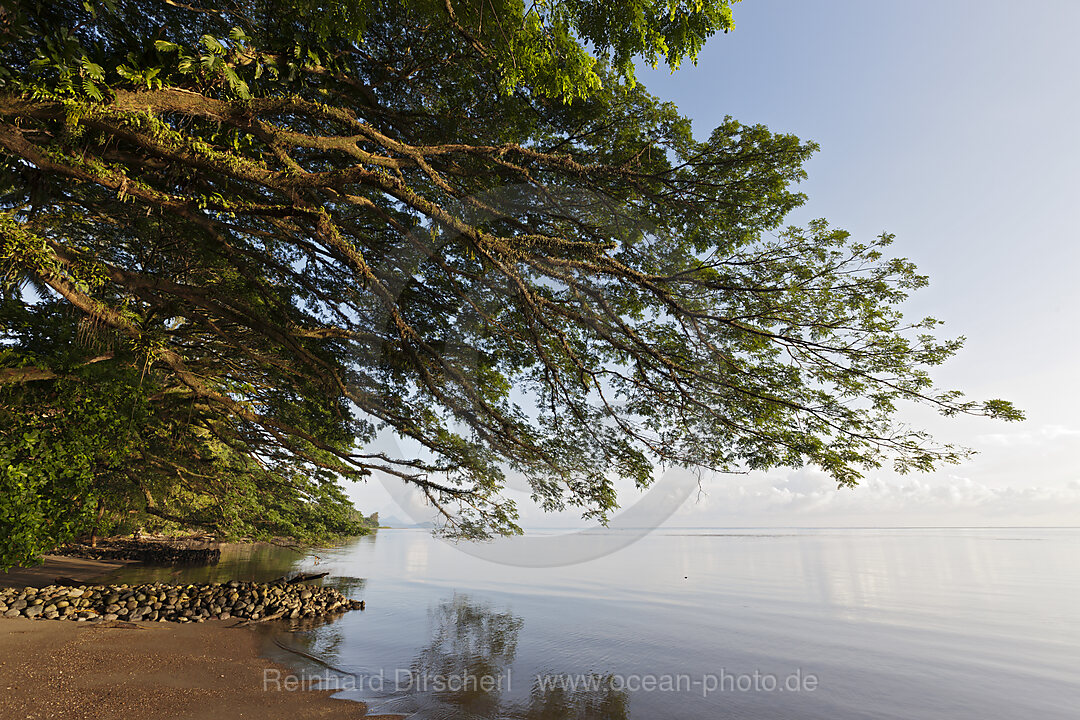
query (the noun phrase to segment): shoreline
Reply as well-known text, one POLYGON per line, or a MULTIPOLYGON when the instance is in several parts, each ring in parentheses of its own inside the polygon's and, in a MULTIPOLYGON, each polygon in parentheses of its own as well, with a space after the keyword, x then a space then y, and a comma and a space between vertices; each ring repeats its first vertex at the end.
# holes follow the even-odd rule
POLYGON ((217 620, 199 624, 151 623, 111 623, 89 624, 15 618, 0 620, 0 717, 90 719, 108 717, 120 720, 216 720, 220 718, 256 718, 266 720, 321 718, 362 718, 391 720, 402 716, 369 716, 362 702, 333 699, 334 690, 276 690, 271 682, 264 690, 265 671, 294 672, 289 668, 262 657, 260 634, 251 628, 232 628, 217 620))
MULTIPOLYGON (((228 621, 214 620, 198 623, 108 621, 93 623, 76 623, 42 619, 0 618, 0 717, 33 720, 52 718, 96 720, 105 717, 127 720, 216 720, 223 718, 256 718, 260 720, 300 720, 322 718, 400 720, 400 715, 368 715, 365 703, 333 698, 334 690, 284 689, 271 683, 264 688, 265 678, 296 673, 295 669, 265 657, 267 626, 233 627, 228 621)), ((0 587, 46 587, 62 576, 91 586, 118 568, 139 563, 131 560, 103 560, 46 554, 43 565, 0 573, 0 587)))

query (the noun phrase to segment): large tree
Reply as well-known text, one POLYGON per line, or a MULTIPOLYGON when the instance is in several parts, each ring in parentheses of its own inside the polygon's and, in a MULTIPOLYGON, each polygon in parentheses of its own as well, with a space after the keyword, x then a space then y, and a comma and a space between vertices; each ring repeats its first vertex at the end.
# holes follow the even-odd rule
MULTIPOLYGON (((1006 401, 975 402, 934 386, 927 371, 956 352, 960 341, 937 339, 934 319, 906 322, 897 308, 908 291, 926 284, 911 263, 883 255, 891 235, 859 241, 821 221, 785 228, 784 217, 805 200, 794 188, 815 145, 730 119, 700 140, 676 108, 651 96, 632 78, 635 58, 676 65, 694 56, 708 36, 733 27, 728 1, 556 0, 529 5, 509 0, 238 1, 203 7, 188 1, 7 3, 0 18, 0 227, 4 285, 0 382, 11 414, 30 424, 38 396, 134 394, 146 433, 200 441, 152 444, 114 440, 89 485, 116 483, 107 462, 120 462, 145 505, 219 471, 249 477, 265 496, 282 497, 381 471, 419 488, 458 533, 516 532, 515 509, 500 493, 507 472, 524 476, 545 509, 578 506, 586 516, 604 518, 615 506, 618 477, 649 485, 657 464, 735 470, 815 464, 846 485, 886 461, 923 471, 965 455, 898 420, 902 403, 923 403, 944 413, 1020 417, 1006 401), (399 456, 366 450, 381 431, 407 439, 417 452, 399 456), (172 468, 154 489, 141 476, 158 465, 172 468)), ((1 436, 8 447, 22 436, 14 426, 1 436)))

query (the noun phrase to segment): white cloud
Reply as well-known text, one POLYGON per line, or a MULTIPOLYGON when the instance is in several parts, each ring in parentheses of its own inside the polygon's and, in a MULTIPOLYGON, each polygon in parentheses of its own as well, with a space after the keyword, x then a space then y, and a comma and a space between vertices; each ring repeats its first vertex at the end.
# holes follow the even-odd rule
POLYGON ((996 486, 960 475, 940 473, 932 475, 902 477, 882 475, 868 478, 855 488, 839 488, 823 473, 813 469, 802 469, 778 476, 773 474, 744 477, 728 483, 721 481, 711 483, 704 498, 689 501, 673 521, 679 524, 799 525, 834 524, 901 525, 906 524, 1076 524, 1080 519, 1080 481, 1074 480, 1060 485, 996 486))
POLYGON ((1041 427, 1037 430, 1019 430, 1009 433, 995 433, 978 435, 976 439, 977 444, 1008 448, 1038 446, 1059 442, 1064 439, 1076 441, 1080 439, 1080 430, 1056 424, 1048 424, 1041 427))

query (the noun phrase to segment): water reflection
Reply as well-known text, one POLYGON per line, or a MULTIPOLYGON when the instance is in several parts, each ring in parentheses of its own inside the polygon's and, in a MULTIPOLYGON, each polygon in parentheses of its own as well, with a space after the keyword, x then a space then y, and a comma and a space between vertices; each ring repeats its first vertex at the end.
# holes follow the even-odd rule
MULTIPOLYGON (((510 611, 495 609, 466 595, 455 594, 449 599, 438 603, 429 612, 431 637, 429 643, 420 650, 406 672, 396 671, 397 700, 379 709, 411 713, 426 720, 458 719, 519 718, 523 720, 627 720, 629 703, 626 692, 615 689, 611 676, 593 676, 579 687, 560 682, 533 682, 528 699, 523 702, 514 700, 511 694, 515 683, 512 670, 524 620, 510 611)), ((545 676, 551 680, 565 677, 552 673, 545 676)))
POLYGON ((267 582, 284 576, 300 567, 310 557, 307 552, 266 543, 238 544, 223 545, 221 559, 217 564, 202 566, 161 566, 136 564, 122 567, 106 576, 102 582, 107 583, 216 583, 234 580, 244 581, 267 582))
POLYGON ((613 675, 601 676, 595 675, 588 678, 584 686, 569 687, 565 684, 545 684, 541 682, 534 683, 528 703, 522 711, 513 715, 524 720, 624 720, 629 717, 629 699, 626 691, 614 689, 618 685, 613 675))
POLYGON ((321 582, 322 586, 332 588, 338 590, 348 597, 358 599, 362 597, 361 592, 364 588, 366 584, 366 579, 362 578, 347 576, 331 576, 323 578, 321 582))
POLYGON ((1080 529, 987 529, 724 531, 656 533, 624 551, 586 565, 540 569, 499 566, 473 558, 419 530, 392 530, 318 553, 319 560, 258 561, 267 578, 295 569, 332 573, 328 578, 368 607, 280 638, 286 645, 314 656, 314 660, 275 648, 274 658, 315 675, 327 671, 357 685, 340 697, 369 702, 372 713, 400 713, 414 720, 465 718, 512 720, 615 720, 677 717, 689 720, 798 718, 802 720, 938 720, 946 708, 950 720, 1001 720, 1018 717, 1073 720, 1080 702, 1080 686, 1075 669, 1080 658, 1080 529), (821 678, 814 692, 704 692, 702 686, 652 691, 628 682, 652 674, 688 675, 693 681, 722 672, 739 677, 759 672, 785 680, 796 672, 821 678), (406 680, 424 674, 448 676, 510 675, 512 685, 411 686, 406 680), (600 678, 577 685, 535 682, 536 677, 600 678), (398 672, 405 673, 400 691, 394 686, 398 672))
MULTIPOLYGON (((440 603, 430 611, 431 637, 429 644, 421 650, 410 667, 411 675, 406 681, 410 687, 398 689, 415 690, 419 696, 430 695, 434 711, 440 706, 457 711, 455 716, 488 718, 500 716, 501 696, 510 689, 510 668, 515 658, 519 633, 524 624, 522 619, 509 612, 496 611, 463 595, 454 595, 452 599, 440 603)), ((443 716, 441 712, 430 716, 443 716)))

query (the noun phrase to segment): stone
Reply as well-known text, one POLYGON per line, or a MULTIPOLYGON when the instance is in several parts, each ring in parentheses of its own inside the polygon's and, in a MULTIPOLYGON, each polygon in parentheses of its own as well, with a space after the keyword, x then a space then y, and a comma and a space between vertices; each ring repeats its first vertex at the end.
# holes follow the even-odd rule
POLYGON ((20 615, 85 622, 125 618, 136 621, 202 622, 208 619, 262 619, 273 616, 292 618, 324 616, 364 608, 364 602, 350 599, 340 592, 331 588, 231 581, 224 584, 198 584, 177 586, 160 583, 129 585, 70 587, 52 586, 46 588, 0 589, 0 616, 12 617, 20 615))

